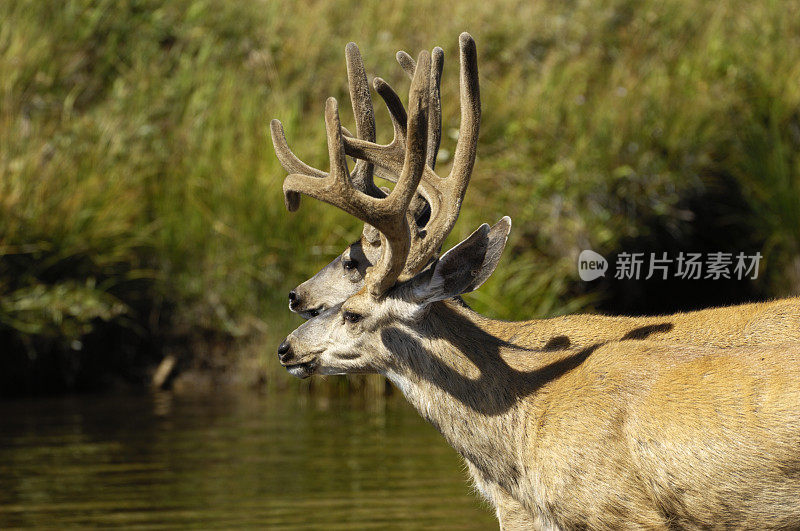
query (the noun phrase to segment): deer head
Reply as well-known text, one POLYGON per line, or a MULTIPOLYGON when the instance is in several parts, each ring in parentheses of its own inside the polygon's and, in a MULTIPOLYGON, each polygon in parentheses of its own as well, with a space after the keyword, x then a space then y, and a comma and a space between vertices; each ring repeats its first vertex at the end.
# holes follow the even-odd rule
MULTIPOLYGON (((440 83, 443 65, 443 50, 437 46, 422 69, 406 52, 398 52, 397 60, 412 80, 418 71, 423 75, 427 74, 427 137, 421 181, 406 214, 409 226, 410 250, 408 262, 404 267, 406 274, 418 272, 437 256, 443 242, 454 226, 474 165, 480 118, 480 102, 475 43, 466 32, 460 36, 461 124, 452 169, 447 177, 438 176, 434 171, 441 135, 440 83)), ((345 51, 351 100, 356 122, 356 136, 341 127, 344 153, 358 159, 349 179, 354 189, 373 198, 384 198, 389 192, 374 185, 375 175, 393 182, 399 182, 408 149, 408 116, 400 99, 392 88, 381 78, 374 78, 374 88, 386 103, 393 125, 395 138, 387 145, 376 144, 374 114, 365 69, 358 49, 354 43, 349 43, 345 51)), ((314 276, 289 293, 289 308, 308 319, 341 302, 362 288, 367 270, 380 260, 383 250, 380 232, 366 222, 361 237, 314 276)), ((276 154, 287 172, 322 178, 327 174, 303 163, 288 148, 280 121, 272 120, 271 131, 276 154)), ((291 211, 298 206, 298 195, 287 194, 287 206, 291 211)))
POLYGON ((413 277, 390 286, 368 273, 365 288, 300 326, 285 339, 278 349, 279 359, 292 375, 302 378, 317 374, 377 373, 386 374, 394 369, 398 361, 396 353, 408 350, 391 330, 403 330, 411 337, 424 337, 427 310, 432 303, 473 291, 482 285, 495 269, 504 247, 511 223, 507 216, 491 227, 484 223, 471 235, 413 277))

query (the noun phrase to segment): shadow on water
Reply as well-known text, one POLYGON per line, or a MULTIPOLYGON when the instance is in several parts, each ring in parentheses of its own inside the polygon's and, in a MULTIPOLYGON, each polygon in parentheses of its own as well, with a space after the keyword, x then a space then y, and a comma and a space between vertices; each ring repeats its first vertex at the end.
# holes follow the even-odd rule
POLYGON ((66 526, 267 527, 316 529, 347 528, 439 528, 484 529, 496 526, 493 515, 471 492, 457 454, 399 397, 369 401, 320 399, 286 396, 232 395, 196 398, 157 395, 26 400, 0 403, 0 528, 19 527, 57 528, 66 526))

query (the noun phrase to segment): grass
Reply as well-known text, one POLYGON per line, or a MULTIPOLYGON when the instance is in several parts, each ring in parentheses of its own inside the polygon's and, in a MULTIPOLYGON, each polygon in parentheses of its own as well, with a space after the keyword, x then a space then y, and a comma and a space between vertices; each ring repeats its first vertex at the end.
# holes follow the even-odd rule
MULTIPOLYGON (((595 288, 577 280, 574 263, 579 251, 589 247, 607 255, 643 242, 651 248, 691 248, 709 234, 724 234, 718 250, 760 249, 765 256, 762 276, 747 292, 770 297, 795 292, 800 282, 800 2, 603 1, 558 3, 507 1, 499 3, 407 0, 388 7, 358 3, 183 0, 168 3, 128 0, 49 4, 21 1, 0 3, 0 279, 0 334, 11 348, 0 354, 0 367, 26 381, 17 390, 54 390, 90 386, 108 371, 141 380, 141 368, 172 347, 242 340, 267 351, 300 320, 285 312, 285 292, 320 268, 358 234, 358 223, 329 207, 307 199, 296 215, 285 212, 280 191, 283 174, 268 140, 268 119, 281 118, 293 150, 311 165, 327 168, 322 112, 325 96, 340 99, 343 122, 350 125, 343 48, 350 39, 359 43, 369 73, 383 76, 403 94, 408 81, 393 60, 396 49, 412 51, 439 45, 445 49, 443 152, 452 153, 458 115, 457 36, 469 30, 478 43, 483 109, 479 156, 461 218, 449 242, 465 236, 480 223, 509 214, 515 223, 509 248, 495 276, 469 300, 481 311, 500 318, 517 319, 603 307, 615 299, 614 287, 595 288)), ((379 140, 389 140, 391 130, 386 112, 378 112, 379 140)), ((262 360, 259 371, 276 372, 271 353, 262 360)))

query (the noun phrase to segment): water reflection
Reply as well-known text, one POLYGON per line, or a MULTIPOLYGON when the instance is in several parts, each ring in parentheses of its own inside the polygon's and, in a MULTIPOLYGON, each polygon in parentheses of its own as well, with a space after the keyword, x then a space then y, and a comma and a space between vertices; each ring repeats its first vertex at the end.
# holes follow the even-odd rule
POLYGON ((164 394, 120 397, 94 397, 0 402, 0 528, 27 526, 55 528, 64 526, 251 527, 322 529, 427 528, 450 529, 485 529, 497 526, 489 509, 470 492, 463 469, 452 449, 401 399, 360 402, 352 399, 314 400, 294 396, 220 395, 209 397, 178 397, 164 394))

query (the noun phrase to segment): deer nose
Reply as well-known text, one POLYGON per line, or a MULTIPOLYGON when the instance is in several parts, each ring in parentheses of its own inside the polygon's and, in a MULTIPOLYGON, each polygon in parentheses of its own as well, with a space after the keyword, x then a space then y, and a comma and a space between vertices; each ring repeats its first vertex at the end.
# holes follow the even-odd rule
POLYGON ((289 292, 288 296, 290 303, 295 301, 297 299, 297 295, 295 291, 293 290, 289 292))
POLYGON ((284 340, 278 347, 278 357, 281 362, 285 362, 292 357, 291 346, 288 340, 284 340))

